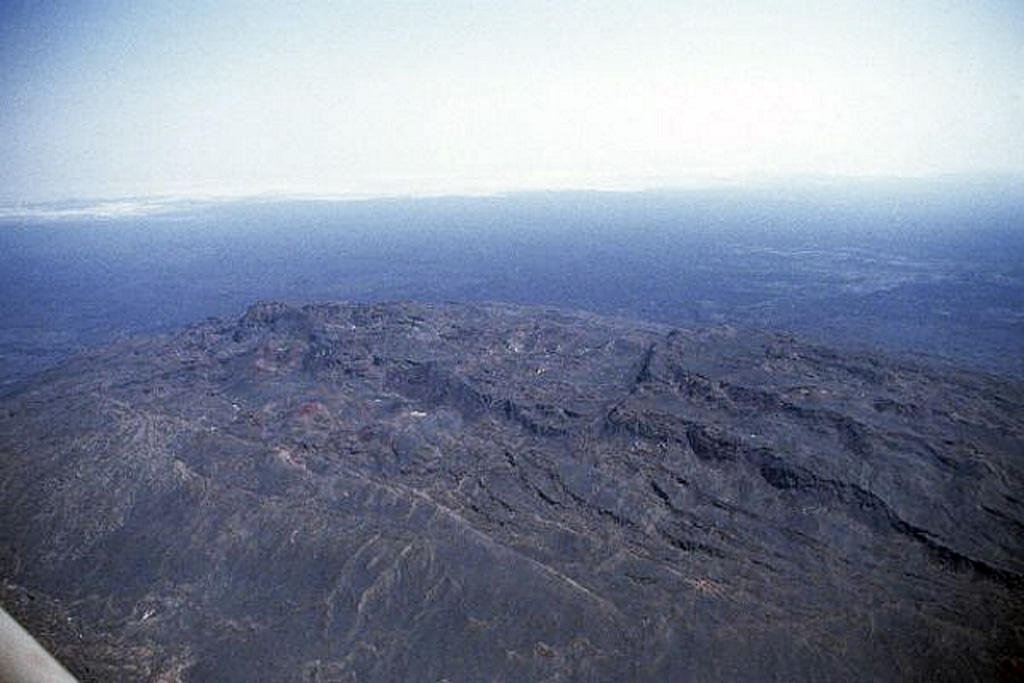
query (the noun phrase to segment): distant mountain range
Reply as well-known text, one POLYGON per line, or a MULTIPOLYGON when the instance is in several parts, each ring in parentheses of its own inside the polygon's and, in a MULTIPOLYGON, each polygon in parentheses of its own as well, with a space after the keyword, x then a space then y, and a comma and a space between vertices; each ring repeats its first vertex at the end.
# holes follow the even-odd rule
POLYGON ((719 327, 684 329, 546 308, 493 304, 258 304, 233 321, 210 320, 170 334, 129 339, 77 356, 0 400, 0 601, 83 681, 608 681, 1013 680, 1024 672, 1024 386, 923 362, 838 351, 779 335, 719 327))

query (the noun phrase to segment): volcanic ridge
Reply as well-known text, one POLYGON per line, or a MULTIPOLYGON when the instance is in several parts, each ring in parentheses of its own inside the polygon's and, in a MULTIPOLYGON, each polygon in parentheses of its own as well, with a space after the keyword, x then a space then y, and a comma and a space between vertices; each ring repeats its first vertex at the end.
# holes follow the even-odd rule
POLYGON ((919 361, 833 351, 784 336, 725 328, 684 330, 565 311, 494 304, 256 304, 236 321, 209 320, 172 335, 127 340, 80 356, 0 401, 0 602, 83 681, 611 681, 1010 680, 1024 671, 1024 390, 1020 384, 919 361))

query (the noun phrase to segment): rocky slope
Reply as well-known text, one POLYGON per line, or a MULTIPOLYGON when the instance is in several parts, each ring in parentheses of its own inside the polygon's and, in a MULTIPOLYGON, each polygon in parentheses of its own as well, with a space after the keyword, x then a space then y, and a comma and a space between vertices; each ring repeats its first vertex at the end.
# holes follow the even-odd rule
POLYGON ((207 321, 169 337, 133 340, 77 358, 0 404, 0 600, 84 681, 525 681, 1010 680, 1024 671, 1024 394, 1022 386, 925 364, 840 354, 788 338, 722 329, 689 332, 557 311, 495 305, 287 305, 256 304, 236 322, 207 321))

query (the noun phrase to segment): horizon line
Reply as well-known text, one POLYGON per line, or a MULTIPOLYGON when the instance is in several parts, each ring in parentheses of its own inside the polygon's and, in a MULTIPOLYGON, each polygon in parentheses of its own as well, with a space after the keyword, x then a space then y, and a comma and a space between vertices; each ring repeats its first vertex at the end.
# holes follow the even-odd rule
POLYGON ((763 174, 702 176, 663 182, 626 179, 560 184, 511 184, 489 183, 463 184, 459 187, 446 186, 430 179, 395 190, 349 189, 345 190, 310 187, 267 186, 242 188, 196 188, 138 193, 114 194, 26 200, 0 200, 0 220, 112 219, 138 217, 180 210, 191 204, 206 205, 237 202, 350 202, 513 197, 518 195, 591 193, 600 194, 633 194, 711 190, 738 190, 779 189, 779 185, 788 185, 794 190, 842 188, 875 183, 914 184, 964 182, 972 185, 1021 183, 1021 195, 1024 199, 1024 172, 1006 172, 973 173, 866 174, 763 174))

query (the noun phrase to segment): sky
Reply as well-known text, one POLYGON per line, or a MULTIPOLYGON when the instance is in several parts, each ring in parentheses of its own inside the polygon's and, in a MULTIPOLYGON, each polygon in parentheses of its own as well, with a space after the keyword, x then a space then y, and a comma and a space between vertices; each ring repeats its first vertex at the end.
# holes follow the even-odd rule
POLYGON ((1024 3, 1019 0, 784 0, 431 2, 254 0, 61 2, 6 0, 0 14, 0 203, 168 195, 190 196, 271 192, 344 195, 466 193, 527 189, 656 187, 771 177, 1024 174, 1024 3))

